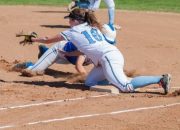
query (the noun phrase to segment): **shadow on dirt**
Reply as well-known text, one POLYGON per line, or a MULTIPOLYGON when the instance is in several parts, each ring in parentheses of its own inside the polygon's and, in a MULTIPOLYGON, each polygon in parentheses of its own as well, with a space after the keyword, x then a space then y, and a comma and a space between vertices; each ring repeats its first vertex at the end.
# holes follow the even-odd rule
POLYGON ((68 13, 68 11, 34 11, 32 12, 39 13, 68 13))
POLYGON ((65 77, 73 75, 73 73, 60 71, 48 68, 48 69, 45 70, 45 75, 51 76, 55 78, 58 78, 65 77))
POLYGON ((90 88, 86 87, 85 86, 84 84, 78 84, 80 83, 76 84, 77 83, 71 84, 65 82, 67 81, 55 81, 51 82, 45 81, 13 81, 13 83, 21 83, 30 85, 45 86, 46 85, 50 87, 61 88, 76 89, 84 90, 88 90, 90 88))
POLYGON ((176 90, 170 94, 169 93, 169 97, 173 97, 180 96, 180 89, 176 90))
MULTIPOLYGON (((81 83, 76 83, 70 84, 72 83, 67 83, 67 81, 55 81, 51 82, 45 81, 9 81, 1 80, 0 78, 0 82, 3 83, 18 83, 30 85, 44 86, 54 87, 57 88, 62 88, 75 89, 79 89, 83 91, 88 90, 90 89, 83 84, 81 83)), ((175 97, 180 96, 180 89, 179 89, 177 90, 176 90, 166 95, 164 93, 160 92, 148 92, 150 91, 143 92, 137 91, 133 93, 124 93, 126 94, 130 94, 132 98, 135 98, 140 96, 139 94, 144 94, 142 95, 141 96, 150 98, 157 97, 175 97)))
POLYGON ((6 81, 0 79, 0 83, 1 82, 5 83, 6 81))
POLYGON ((41 27, 52 28, 70 28, 70 26, 66 25, 40 25, 41 27))
POLYGON ((137 91, 133 93, 138 94, 151 94, 149 95, 145 95, 150 98, 154 96, 152 95, 160 95, 160 96, 164 95, 165 97, 165 94, 161 92, 153 92, 147 91, 145 92, 137 91))

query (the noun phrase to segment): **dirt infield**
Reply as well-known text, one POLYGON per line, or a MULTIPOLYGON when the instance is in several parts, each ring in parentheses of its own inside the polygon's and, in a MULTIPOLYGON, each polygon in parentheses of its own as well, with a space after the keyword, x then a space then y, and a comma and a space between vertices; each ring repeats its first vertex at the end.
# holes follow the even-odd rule
MULTIPOLYGON (((125 66, 125 70, 135 70, 140 74, 157 75, 167 73, 171 73, 173 77, 171 87, 172 85, 171 93, 166 96, 162 94, 163 90, 154 84, 145 89, 139 89, 136 93, 115 95, 107 93, 90 91, 85 89, 82 83, 67 84, 67 76, 71 76, 76 72, 74 66, 70 65, 53 65, 47 70, 45 75, 30 78, 21 76, 19 72, 10 71, 11 66, 19 62, 28 61, 36 61, 38 52, 38 44, 27 46, 21 46, 17 44, 20 38, 16 38, 15 34, 20 31, 36 31, 40 36, 49 35, 54 35, 68 28, 68 22, 62 18, 66 15, 65 8, 51 7, 27 6, 0 6, 0 34, 1 38, 0 45, 1 45, 0 52, 0 129, 25 130, 84 130, 117 130, 121 129, 130 130, 140 130, 145 129, 152 130, 156 129, 161 130, 180 130, 180 59, 180 14, 164 13, 144 12, 116 11, 116 23, 122 25, 122 30, 118 32, 117 41, 117 45, 123 53, 126 61, 125 66)), ((96 12, 102 23, 106 23, 108 18, 106 14, 108 10, 100 10, 96 12)), ((89 71, 92 65, 85 68, 89 71)))

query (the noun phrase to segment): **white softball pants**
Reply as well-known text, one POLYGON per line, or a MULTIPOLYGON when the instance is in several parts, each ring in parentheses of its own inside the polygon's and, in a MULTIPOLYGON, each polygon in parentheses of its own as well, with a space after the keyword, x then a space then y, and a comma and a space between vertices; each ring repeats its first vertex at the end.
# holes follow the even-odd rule
POLYGON ((87 77, 86 82, 85 80, 85 85, 88 86, 93 86, 97 85, 97 82, 102 80, 106 79, 111 83, 117 87, 123 92, 133 92, 134 90, 133 86, 132 85, 125 74, 123 70, 124 64, 124 59, 120 51, 112 51, 103 55, 103 56, 100 60, 100 65, 98 67, 94 67, 91 71, 87 77))
MULTIPOLYGON (((89 9, 94 10, 95 10, 99 9, 101 1, 102 0, 89 0, 90 4, 89 9)), ((114 0, 104 0, 104 2, 105 2, 108 9, 113 8, 115 8, 115 5, 114 0)))
POLYGON ((58 52, 58 50, 62 50, 62 52, 65 45, 68 42, 66 41, 60 41, 62 42, 58 42, 48 49, 40 58, 34 65, 27 68, 27 69, 32 71, 41 72, 45 71, 48 67, 54 63, 64 64, 68 64, 69 63, 66 59, 62 54, 58 52))

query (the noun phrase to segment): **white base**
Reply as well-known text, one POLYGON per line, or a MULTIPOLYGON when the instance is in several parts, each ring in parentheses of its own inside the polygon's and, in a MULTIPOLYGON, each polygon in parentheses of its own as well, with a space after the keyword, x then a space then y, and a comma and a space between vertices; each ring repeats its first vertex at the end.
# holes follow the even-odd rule
POLYGON ((105 92, 116 94, 119 94, 120 93, 118 88, 117 88, 112 85, 108 85, 104 86, 97 85, 95 86, 90 87, 91 92, 92 91, 105 92))

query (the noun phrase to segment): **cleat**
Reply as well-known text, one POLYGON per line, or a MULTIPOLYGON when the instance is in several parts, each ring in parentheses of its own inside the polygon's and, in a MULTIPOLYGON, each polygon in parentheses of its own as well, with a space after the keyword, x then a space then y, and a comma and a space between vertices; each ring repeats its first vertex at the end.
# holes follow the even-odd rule
POLYGON ((13 70, 19 72, 29 67, 35 65, 31 62, 22 62, 24 63, 19 63, 15 65, 12 69, 13 70))
POLYGON ((163 74, 165 75, 161 75, 163 76, 161 80, 160 79, 160 83, 162 87, 164 90, 164 94, 168 94, 170 89, 170 87, 171 75, 169 74, 163 74))
POLYGON ((123 28, 119 25, 113 24, 115 25, 113 25, 116 30, 121 30, 123 28))
POLYGON ((21 76, 30 77, 37 76, 41 76, 45 73, 43 71, 39 72, 26 69, 22 70, 21 74, 23 75, 21 76))
POLYGON ((38 60, 49 48, 44 45, 39 45, 39 49, 38 60))

